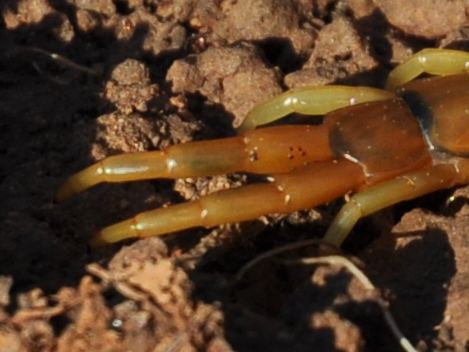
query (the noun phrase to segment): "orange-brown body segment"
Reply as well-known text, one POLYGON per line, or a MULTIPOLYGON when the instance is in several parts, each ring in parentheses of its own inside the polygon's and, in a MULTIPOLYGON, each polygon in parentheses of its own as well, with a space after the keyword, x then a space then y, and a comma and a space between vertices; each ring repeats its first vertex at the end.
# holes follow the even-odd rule
POLYGON ((420 122, 425 133, 427 134, 428 140, 432 147, 455 154, 469 156, 469 74, 459 74, 441 77, 434 77, 412 81, 401 87, 397 92, 400 95, 407 101, 415 116, 420 122))
POLYGON ((411 111, 402 99, 397 98, 387 101, 366 103, 346 108, 333 112, 326 117, 325 124, 329 126, 330 141, 331 147, 336 157, 343 157, 361 165, 365 174, 368 178, 368 184, 372 184, 421 167, 431 164, 431 157, 424 139, 422 135, 422 131, 411 111))

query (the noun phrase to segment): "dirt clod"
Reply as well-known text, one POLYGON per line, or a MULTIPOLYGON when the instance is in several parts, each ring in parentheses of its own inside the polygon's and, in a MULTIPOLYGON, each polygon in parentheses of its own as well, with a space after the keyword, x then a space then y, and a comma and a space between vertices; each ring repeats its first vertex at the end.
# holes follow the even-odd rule
MULTIPOLYGON (((285 76, 285 84, 290 88, 323 85, 342 80, 349 77, 373 70, 378 64, 371 54, 369 45, 366 39, 360 37, 351 21, 341 16, 331 23, 323 27, 319 33, 313 52, 301 70, 296 71, 285 76)), ((356 84, 362 83, 357 80, 356 84)))
POLYGON ((311 50, 315 36, 315 32, 311 25, 308 24, 310 5, 302 6, 303 4, 299 1, 263 0, 241 0, 239 1, 226 1, 222 3, 220 20, 215 23, 213 27, 214 35, 224 39, 230 44, 243 40, 256 41, 266 41, 285 40, 291 45, 293 52, 299 55, 303 55, 311 50), (249 16, 245 11, 249 8, 249 16))
POLYGON ((256 105, 278 94, 281 90, 275 70, 268 67, 262 59, 258 50, 248 44, 234 47, 211 48, 198 55, 175 61, 168 72, 167 80, 171 82, 173 92, 200 93, 213 104, 222 104, 227 112, 235 116, 234 125, 238 126, 244 119, 247 113, 256 105), (242 91, 238 87, 243 87, 242 91))
POLYGON ((116 66, 111 75, 111 79, 107 83, 105 87, 105 98, 116 105, 117 109, 125 114, 129 114, 134 111, 144 112, 148 111, 147 102, 154 98, 158 91, 157 84, 151 84, 148 69, 144 64, 136 60, 129 59, 116 66))
POLYGON ((391 24, 407 34, 422 37, 428 39, 432 39, 441 37, 447 33, 461 27, 467 20, 467 2, 460 0, 448 2, 446 1, 432 1, 430 5, 426 0, 410 1, 403 0, 395 1, 377 0, 376 3, 391 24))

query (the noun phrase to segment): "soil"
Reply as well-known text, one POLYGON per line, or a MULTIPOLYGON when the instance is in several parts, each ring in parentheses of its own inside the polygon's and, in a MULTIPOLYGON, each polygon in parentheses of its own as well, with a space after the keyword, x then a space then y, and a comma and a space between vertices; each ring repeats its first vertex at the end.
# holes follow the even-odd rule
MULTIPOLYGON (((322 235, 344 200, 310 210, 287 215, 271 215, 248 223, 227 225, 212 229, 194 229, 175 235, 123 243, 91 251, 86 242, 100 228, 144 210, 196 198, 207 193, 255 181, 248 175, 229 175, 172 181, 163 180, 100 186, 60 204, 54 203, 54 193, 66 177, 97 160, 117 153, 160 149, 176 143, 233 135, 251 107, 289 88, 334 83, 381 87, 389 70, 411 54, 425 47, 469 48, 468 3, 462 0, 440 1, 323 0, 113 0, 3 0, 0 5, 0 351, 292 351, 329 350, 352 351, 394 351, 400 348, 382 317, 377 293, 371 294, 344 268, 325 265, 288 265, 284 260, 317 255, 315 248, 308 247, 261 262, 233 285, 233 277, 244 264, 269 249, 322 235)), ((354 256, 389 305, 399 327, 419 351, 463 351, 469 349, 469 187, 462 187, 433 194, 381 211, 359 223, 345 245, 345 252, 354 256)))

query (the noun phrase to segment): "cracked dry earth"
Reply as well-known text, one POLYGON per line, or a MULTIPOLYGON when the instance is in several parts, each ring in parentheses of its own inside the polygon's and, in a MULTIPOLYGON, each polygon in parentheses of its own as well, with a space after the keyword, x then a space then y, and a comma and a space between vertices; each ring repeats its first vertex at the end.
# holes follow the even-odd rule
MULTIPOLYGON (((100 186, 59 205, 52 201, 55 190, 68 175, 105 156, 125 152, 160 149, 178 143, 232 135, 251 107, 289 88, 333 83, 381 86, 389 69, 423 47, 469 48, 468 1, 344 0, 3 0, 0 7, 0 351, 331 351, 394 351, 400 349, 381 315, 376 295, 371 295, 346 270, 332 265, 290 266, 284 260, 317 255, 314 248, 305 248, 257 264, 234 286, 231 279, 246 262, 272 248, 322 235, 343 201, 288 215, 272 215, 251 222, 208 229, 193 229, 177 235, 124 243, 94 251, 87 249, 87 240, 99 228, 145 210, 199 197, 205 194, 255 181, 248 175, 221 175, 216 177, 100 186)), ((463 187, 426 196, 385 210, 359 223, 344 249, 359 259, 360 265, 385 298, 401 330, 420 351, 466 351, 469 347, 469 188, 463 187)))

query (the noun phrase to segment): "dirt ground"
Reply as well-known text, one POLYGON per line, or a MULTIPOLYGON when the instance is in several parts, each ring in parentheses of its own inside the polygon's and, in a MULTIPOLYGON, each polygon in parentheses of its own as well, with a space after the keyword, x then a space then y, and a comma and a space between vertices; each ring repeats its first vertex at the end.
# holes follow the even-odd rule
MULTIPOLYGON (((311 210, 287 215, 272 215, 247 223, 184 231, 177 235, 128 242, 91 251, 86 242, 99 228, 129 217, 141 211, 196 198, 207 193, 256 181, 249 175, 229 175, 172 181, 164 180, 99 186, 60 204, 53 202, 54 193, 67 176, 106 156, 126 152, 161 149, 176 143, 233 135, 251 107, 289 88, 334 83, 381 87, 389 69, 423 47, 469 48, 468 1, 347 0, 2 0, 0 10, 0 351, 314 351, 392 351, 400 349, 384 320, 377 293, 367 291, 346 269, 333 265, 291 265, 286 260, 317 255, 312 246, 259 262, 239 282, 232 279, 243 265, 260 254, 283 245, 323 235, 343 200, 311 210)), ((361 221, 345 244, 345 252, 354 256, 386 301, 402 332, 419 351, 469 351, 469 186, 432 194, 385 210, 361 221)))

